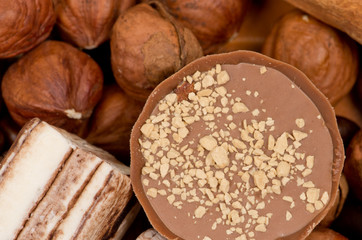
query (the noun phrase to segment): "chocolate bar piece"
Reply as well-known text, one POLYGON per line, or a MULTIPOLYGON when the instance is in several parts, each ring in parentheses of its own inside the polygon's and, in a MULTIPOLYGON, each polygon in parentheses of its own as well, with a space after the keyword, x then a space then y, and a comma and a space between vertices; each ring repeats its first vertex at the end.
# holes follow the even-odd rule
POLYGON ((132 191, 129 176, 129 169, 118 161, 111 155, 100 149, 88 144, 83 140, 63 130, 54 127, 38 119, 34 119, 23 127, 16 141, 3 160, 0 169, 0 239, 98 239, 111 238, 117 229, 115 225, 120 223, 119 217, 132 195, 132 191))

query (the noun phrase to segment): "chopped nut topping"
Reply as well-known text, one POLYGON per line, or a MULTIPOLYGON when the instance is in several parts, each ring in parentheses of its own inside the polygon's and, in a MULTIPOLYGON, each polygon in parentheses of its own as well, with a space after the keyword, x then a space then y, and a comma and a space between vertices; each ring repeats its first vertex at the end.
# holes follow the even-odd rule
POLYGON ((213 161, 214 159, 215 165, 219 168, 224 168, 229 165, 229 160, 227 151, 222 147, 218 146, 219 147, 215 147, 212 151, 211 149, 210 155, 211 154, 213 161))
POLYGON ((151 123, 147 123, 149 124, 144 124, 141 128, 141 132, 148 138, 149 138, 154 127, 155 126, 151 123))
POLYGON ((234 113, 238 113, 242 112, 244 113, 249 111, 249 110, 244 103, 239 102, 235 103, 232 107, 232 112, 234 113))
POLYGON ((291 220, 292 216, 292 215, 288 210, 286 213, 286 220, 289 221, 291 220))
POLYGON ((306 205, 306 210, 310 212, 310 213, 314 213, 315 211, 315 209, 313 205, 309 203, 306 205))
POLYGON ((296 124, 299 128, 303 128, 305 125, 305 121, 303 120, 305 119, 300 118, 296 119, 295 124, 296 122, 296 124))
POLYGON ((265 224, 260 224, 255 227, 255 231, 264 232, 266 232, 266 228, 265 224))
POLYGON ((256 172, 255 172, 253 176, 254 178, 254 182, 257 187, 261 190, 263 190, 265 187, 266 183, 270 182, 269 181, 264 171, 258 171, 256 172))
POLYGON ((316 188, 309 188, 306 193, 307 197, 307 201, 310 203, 315 203, 319 198, 320 190, 316 188))
POLYGON ((147 195, 151 197, 156 198, 157 196, 157 189, 155 188, 149 188, 147 191, 147 195))
POLYGON ((309 135, 307 134, 297 130, 293 130, 293 135, 296 141, 299 141, 307 137, 309 135))
POLYGON ((225 71, 221 71, 218 75, 217 73, 217 82, 219 85, 223 85, 224 84, 230 80, 229 74, 225 71))
POLYGON ((194 214, 196 218, 202 218, 206 212, 206 208, 202 206, 200 206, 195 210, 194 214))
POLYGON ((263 65, 260 69, 260 73, 263 74, 267 72, 267 68, 264 66, 263 65))
MULTIPOLYGON (((294 129, 283 130, 276 126, 273 118, 267 115, 269 110, 263 105, 263 91, 245 90, 245 94, 238 95, 234 89, 227 89, 230 76, 219 64, 207 72, 197 72, 184 78, 183 82, 174 92, 167 95, 162 99, 152 115, 145 121, 140 130, 142 134, 139 142, 145 162, 142 172, 143 178, 142 182, 149 199, 163 198, 173 207, 181 211, 193 205, 195 210, 186 214, 196 223, 208 213, 213 219, 211 230, 216 230, 220 225, 228 227, 225 233, 234 239, 247 239, 268 231, 268 224, 274 220, 269 204, 276 199, 282 199, 289 203, 287 209, 279 210, 286 213, 284 222, 293 221, 299 217, 295 212, 295 207, 302 204, 311 215, 324 208, 329 200, 328 192, 318 188, 308 177, 313 174, 314 156, 304 150, 303 145, 312 129, 308 129, 303 118, 295 119, 294 129), (296 184, 296 195, 288 194, 285 189, 291 183, 296 184), (246 98, 257 98, 259 106, 247 104, 246 98), (205 129, 205 132, 194 136, 197 128, 205 129)), ((260 70, 261 75, 267 72, 267 68, 263 65, 260 70)), ((210 236, 199 236, 200 239, 209 240, 210 236)))
POLYGON ((329 198, 328 193, 326 192, 324 192, 322 196, 321 200, 325 206, 328 202, 329 200, 329 198))
POLYGON ((217 145, 217 143, 216 139, 215 139, 211 136, 206 136, 200 139, 200 143, 202 147, 209 151, 213 150, 217 145))
POLYGON ((286 133, 284 133, 277 139, 274 149, 274 151, 280 154, 284 154, 285 151, 288 146, 287 137, 286 133))
POLYGON ((279 177, 287 177, 289 175, 290 169, 291 168, 289 163, 282 161, 278 164, 277 171, 278 178, 279 177))
POLYGON ((307 156, 306 159, 306 164, 309 169, 313 168, 314 164, 314 157, 312 156, 307 156))

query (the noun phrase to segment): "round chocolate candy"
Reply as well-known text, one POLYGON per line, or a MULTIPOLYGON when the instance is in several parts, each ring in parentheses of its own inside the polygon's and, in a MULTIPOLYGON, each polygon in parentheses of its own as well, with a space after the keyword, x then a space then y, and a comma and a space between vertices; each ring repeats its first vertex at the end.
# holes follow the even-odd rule
POLYGON ((169 239, 196 239, 207 240, 214 239, 301 239, 306 237, 323 218, 334 203, 344 160, 344 151, 334 112, 329 102, 302 72, 291 66, 254 52, 238 51, 229 53, 203 57, 189 64, 160 84, 150 95, 140 116, 133 129, 131 137, 131 177, 134 190, 151 223, 156 230, 169 239))

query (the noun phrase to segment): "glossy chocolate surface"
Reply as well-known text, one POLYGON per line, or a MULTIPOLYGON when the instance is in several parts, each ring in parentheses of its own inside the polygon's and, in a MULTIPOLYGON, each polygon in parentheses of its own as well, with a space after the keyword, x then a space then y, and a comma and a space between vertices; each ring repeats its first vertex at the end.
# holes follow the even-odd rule
MULTIPOLYGON (((154 227, 162 234, 169 238, 198 239, 234 239, 243 235, 249 239, 302 238, 308 234, 327 212, 335 198, 343 159, 343 148, 336 124, 334 113, 328 102, 301 72, 290 66, 253 52, 239 52, 204 57, 190 64, 158 86, 149 98, 143 111, 133 130, 131 141, 131 179, 136 194, 154 227), (177 182, 173 182, 169 173, 155 181, 146 174, 141 174, 145 163, 144 150, 140 143, 147 141, 140 130, 151 114, 159 115, 158 108, 160 101, 180 84, 185 76, 192 75, 197 71, 204 72, 213 68, 220 63, 222 70, 226 70, 231 79, 223 85, 229 94, 230 110, 234 102, 242 101, 251 111, 240 113, 233 113, 233 111, 218 117, 211 126, 209 120, 203 120, 187 125, 189 132, 180 144, 173 145, 171 136, 169 139, 172 147, 177 148, 189 143, 187 149, 192 149, 196 156, 200 139, 204 136, 220 133, 220 129, 230 133, 228 138, 213 135, 219 146, 226 142, 231 145, 230 140, 240 138, 240 130, 248 124, 273 121, 266 130, 260 130, 265 141, 261 149, 267 156, 272 156, 272 151, 267 149, 269 135, 273 135, 277 140, 284 132, 292 135, 293 130, 307 133, 308 137, 299 141, 301 145, 287 155, 292 155, 296 152, 305 153, 304 158, 293 160, 288 182, 283 180, 283 176, 268 176, 269 180, 262 187, 252 175, 261 169, 268 175, 270 169, 254 162, 248 169, 243 160, 237 159, 236 152, 229 148, 228 154, 229 162, 224 166, 216 164, 209 166, 200 165, 194 169, 215 172, 222 170, 231 185, 227 192, 232 195, 232 200, 225 200, 225 191, 220 191, 220 187, 214 191, 215 195, 220 194, 224 196, 213 204, 206 204, 207 199, 202 192, 206 187, 195 180, 194 185, 186 186, 184 191, 190 192, 193 188, 197 190, 196 196, 202 201, 190 201, 191 195, 176 195, 176 200, 182 201, 181 208, 169 203, 167 197, 173 194, 172 189, 177 187, 177 182), (328 201, 324 198, 324 205, 313 211, 308 211, 307 205, 311 202, 300 197, 305 188, 298 178, 314 184, 313 188, 318 190, 319 201, 325 191, 328 196, 328 201), (313 156, 315 160, 310 174, 303 176, 306 164, 305 156, 313 156), (166 196, 150 197, 147 191, 151 188, 166 191, 166 196), (283 182, 280 193, 270 191, 276 180, 283 182), (251 176, 246 185, 241 178, 241 172, 249 172, 251 176), (202 205, 206 210, 199 219, 195 210, 202 205), (171 182, 170 188, 159 183, 166 179, 171 182), (297 126, 296 119, 303 119, 305 124, 297 126), (240 201, 244 209, 231 204, 240 201), (238 210, 238 216, 230 214, 231 210, 238 210), (231 121, 238 127, 231 127, 231 121), (257 216, 250 210, 257 210, 257 216), (143 184, 145 178, 149 184, 143 184), (237 218, 243 216, 243 221, 237 218)), ((223 108, 220 96, 214 95, 216 100, 215 107, 223 108)), ((182 172, 182 168, 168 167, 183 176, 190 171, 182 172)), ((206 161, 208 149, 205 154, 201 154, 197 160, 206 161)), ((155 161, 161 161, 162 156, 155 156, 155 161)), ((248 155, 245 151, 236 151, 248 155)), ((198 115, 195 110, 191 115, 198 115)), ((279 158, 278 162, 287 161, 279 158)))

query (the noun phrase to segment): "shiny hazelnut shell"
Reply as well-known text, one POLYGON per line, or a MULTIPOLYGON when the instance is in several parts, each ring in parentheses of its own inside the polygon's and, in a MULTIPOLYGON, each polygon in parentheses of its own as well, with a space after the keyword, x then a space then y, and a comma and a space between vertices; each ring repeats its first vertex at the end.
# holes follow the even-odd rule
POLYGON ((55 9, 57 17, 57 24, 63 38, 73 43, 81 48, 92 49, 97 47, 109 38, 112 27, 119 14, 124 12, 127 9, 135 4, 135 0, 114 0, 88 1, 69 0, 65 1, 58 1, 55 6, 55 9))
POLYGON ((362 130, 360 130, 353 138, 347 149, 346 154, 346 158, 345 162, 344 173, 347 179, 351 192, 353 192, 358 199, 362 201, 362 130))
POLYGON ((143 107, 144 102, 139 102, 127 96, 121 88, 118 85, 114 84, 105 87, 102 98, 95 108, 90 120, 90 126, 89 133, 86 137, 87 141, 108 151, 116 156, 129 154, 129 140, 132 127, 137 119, 143 107))
POLYGON ((203 72, 209 70, 217 64, 237 64, 241 62, 262 65, 266 65, 275 69, 281 72, 294 81, 314 103, 319 110, 331 135, 334 152, 334 156, 332 170, 332 188, 329 202, 323 210, 307 225, 303 227, 298 232, 280 239, 302 239, 309 235, 312 230, 326 215, 334 203, 337 196, 337 192, 344 161, 344 154, 343 143, 339 133, 334 112, 330 104, 323 94, 314 86, 302 72, 290 65, 270 58, 259 53, 247 51, 238 51, 230 53, 211 55, 200 58, 187 65, 158 85, 147 100, 143 110, 133 128, 131 136, 131 179, 133 188, 136 195, 154 228, 162 235, 170 239, 180 239, 176 235, 169 230, 164 224, 153 209, 143 189, 141 178, 144 161, 143 155, 139 149, 139 144, 138 140, 141 136, 141 127, 161 99, 174 90, 182 81, 183 77, 190 75, 197 71, 203 72))
POLYGON ((181 26, 174 21, 172 22, 166 17, 161 15, 159 11, 147 4, 141 3, 127 10, 124 14, 119 17, 114 26, 111 37, 111 62, 114 76, 117 82, 126 93, 138 100, 145 101, 153 89, 162 81, 188 63, 202 55, 202 50, 197 40, 190 30, 181 26))
POLYGON ((212 1, 206 0, 162 0, 172 14, 176 19, 193 32, 203 48, 205 54, 215 53, 219 47, 230 39, 233 35, 237 33, 243 21, 243 18, 248 8, 248 1, 242 0, 216 0, 212 1))
POLYGON ((46 39, 49 35, 55 23, 56 17, 54 12, 52 0, 39 0, 35 1, 21 0, 0 0, 0 14, 1 18, 0 33, 0 58, 10 58, 25 52, 31 49, 46 39))
POLYGON ((358 70, 358 62, 357 45, 346 35, 333 28, 298 10, 295 10, 288 13, 281 18, 274 26, 272 30, 266 39, 262 51, 262 53, 281 61, 291 64, 306 74, 309 78, 324 95, 328 98, 332 105, 334 105, 351 90, 357 78, 358 70))
POLYGON ((342 173, 341 177, 338 190, 336 199, 333 205, 327 214, 324 218, 319 224, 318 227, 330 227, 333 222, 340 214, 346 201, 349 191, 349 189, 347 181, 344 175, 342 173))
POLYGON ((68 44, 63 42, 55 41, 46 41, 11 65, 3 77, 1 88, 3 97, 10 114, 15 121, 22 126, 30 119, 37 117, 49 123, 72 132, 77 132, 80 127, 91 114, 94 107, 101 97, 103 84, 103 77, 102 72, 94 60, 84 53, 68 44))

